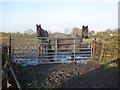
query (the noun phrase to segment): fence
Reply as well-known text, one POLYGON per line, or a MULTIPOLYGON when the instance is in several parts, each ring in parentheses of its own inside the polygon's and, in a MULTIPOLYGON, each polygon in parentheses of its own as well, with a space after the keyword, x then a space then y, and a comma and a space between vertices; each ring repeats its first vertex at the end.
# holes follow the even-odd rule
MULTIPOLYGON (((2 71, 3 76, 2 74, 3 80, 3 84, 2 88, 5 89, 5 88, 9 88, 11 85, 12 84, 14 83, 15 84, 15 88, 16 87, 20 90, 21 90, 21 88, 20 83, 19 83, 17 78, 14 72, 14 68, 13 70, 10 60, 11 62, 11 53, 12 55, 11 50, 12 46, 11 48, 11 42, 12 40, 11 35, 8 37, 0 37, 1 41, 1 43, 0 41, 1 45, 0 48, 1 46, 2 56, 2 61, 1 59, 2 65, 1 64, 2 68, 1 67, 2 71), (10 76, 11 77, 8 77, 8 73, 10 76), (12 75, 13 76, 10 75, 11 73, 12 75), (12 80, 11 78, 12 76, 12 80)), ((1 85, 0 87, 1 89, 1 85)))
POLYGON ((92 52, 91 43, 91 39, 87 40, 83 40, 82 44, 81 42, 81 38, 51 38, 45 37, 33 38, 15 37, 13 37, 11 43, 11 58, 17 63, 24 65, 34 65, 38 64, 53 63, 58 63, 75 62, 88 61, 92 59, 92 52))
POLYGON ((98 56, 99 54, 99 60, 101 61, 108 62, 112 60, 117 58, 118 56, 118 51, 116 47, 115 46, 117 45, 116 42, 112 41, 110 42, 106 41, 102 41, 101 43, 102 44, 98 46, 97 51, 98 55, 95 56, 98 56), (99 48, 99 49, 98 50, 98 48, 99 48))

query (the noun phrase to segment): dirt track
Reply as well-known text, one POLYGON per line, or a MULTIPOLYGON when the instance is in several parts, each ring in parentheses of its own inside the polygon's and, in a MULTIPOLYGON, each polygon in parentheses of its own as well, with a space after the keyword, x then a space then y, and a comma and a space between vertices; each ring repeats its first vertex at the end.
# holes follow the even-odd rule
POLYGON ((17 74, 19 77, 20 82, 22 86, 22 87, 27 88, 42 88, 40 87, 47 88, 113 88, 118 87, 118 82, 117 84, 118 78, 117 73, 117 69, 118 68, 114 67, 101 66, 97 64, 92 62, 88 62, 88 64, 78 64, 74 63, 68 64, 52 64, 44 65, 30 66, 24 67, 24 71, 18 72, 17 73, 17 74), (30 71, 26 73, 26 70, 30 71), (27 77, 29 78, 24 78, 27 77))

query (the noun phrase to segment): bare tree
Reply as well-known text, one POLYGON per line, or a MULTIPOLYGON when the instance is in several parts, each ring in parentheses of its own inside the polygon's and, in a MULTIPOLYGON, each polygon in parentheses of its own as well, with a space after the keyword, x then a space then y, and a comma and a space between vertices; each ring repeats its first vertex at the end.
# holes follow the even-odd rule
POLYGON ((65 30, 64 28, 64 32, 67 34, 70 34, 70 30, 71 29, 67 28, 65 30))
POLYGON ((74 34, 80 37, 82 36, 82 30, 76 27, 72 28, 72 29, 70 34, 74 34))
POLYGON ((35 33, 36 32, 31 29, 28 29, 27 31, 26 29, 24 33, 31 34, 35 33))

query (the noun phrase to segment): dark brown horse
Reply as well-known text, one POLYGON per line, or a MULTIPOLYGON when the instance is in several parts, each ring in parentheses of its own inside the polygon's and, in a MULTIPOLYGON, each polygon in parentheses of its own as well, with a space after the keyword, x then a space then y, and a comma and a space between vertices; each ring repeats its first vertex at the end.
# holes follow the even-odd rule
MULTIPOLYGON (((41 39, 41 43, 47 43, 40 46, 44 47, 43 48, 47 49, 51 49, 50 41, 47 37, 48 37, 48 32, 45 30, 41 28, 41 24, 39 25, 36 24, 37 36, 39 39, 40 41, 41 39), (41 37, 45 37, 46 38, 39 38, 41 37)), ((45 50, 48 51, 49 53, 49 50, 45 50)))
POLYGON ((82 31, 82 38, 87 39, 88 38, 88 34, 89 30, 88 31, 88 26, 85 27, 83 24, 82 31))
POLYGON ((36 27, 37 33, 37 37, 48 37, 48 32, 45 30, 41 28, 41 24, 39 25, 36 24, 37 29, 36 27))

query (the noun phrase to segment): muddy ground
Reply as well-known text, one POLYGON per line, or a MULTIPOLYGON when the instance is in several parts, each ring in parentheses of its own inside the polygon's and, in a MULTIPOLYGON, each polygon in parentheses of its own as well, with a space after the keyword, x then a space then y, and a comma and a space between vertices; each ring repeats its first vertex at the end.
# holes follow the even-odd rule
POLYGON ((107 65, 101 65, 93 62, 89 62, 86 64, 78 64, 74 63, 66 64, 48 64, 44 65, 28 66, 17 69, 16 72, 18 79, 20 83, 23 88, 117 88, 118 86, 118 76, 117 67, 111 66, 111 67, 107 65))

